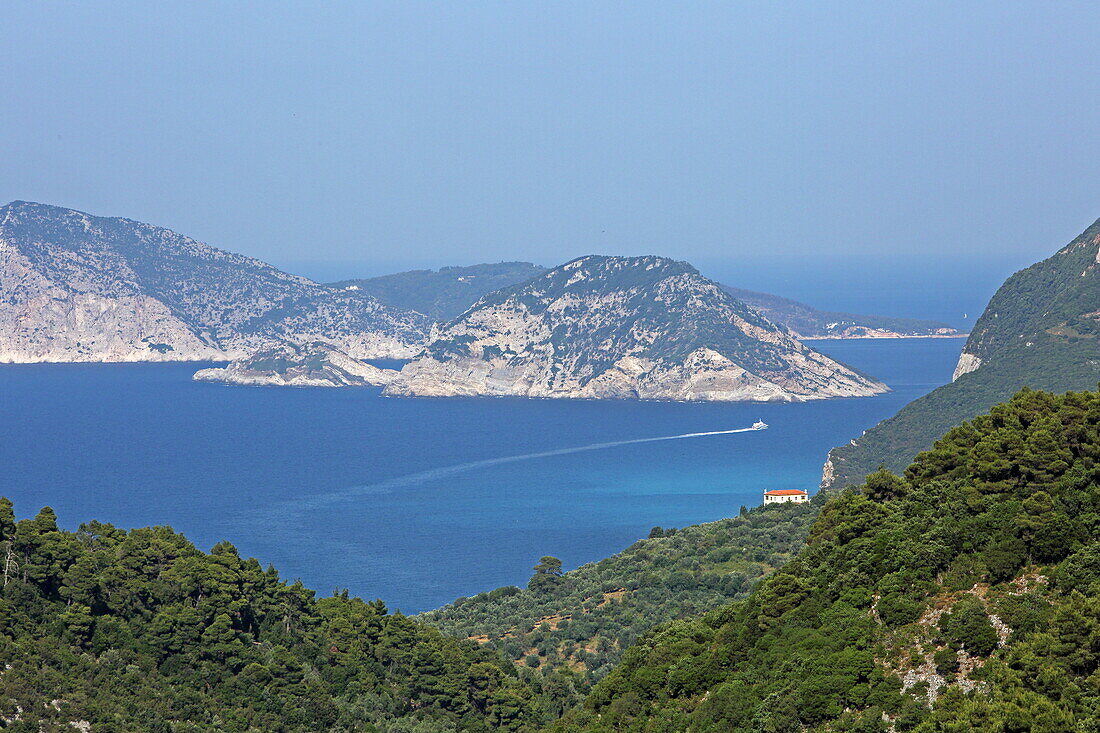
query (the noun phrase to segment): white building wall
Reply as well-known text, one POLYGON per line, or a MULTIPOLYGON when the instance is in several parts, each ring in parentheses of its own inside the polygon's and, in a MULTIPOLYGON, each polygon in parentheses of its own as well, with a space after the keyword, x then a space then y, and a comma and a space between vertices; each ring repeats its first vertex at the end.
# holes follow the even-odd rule
POLYGON ((808 501, 809 498, 807 494, 783 495, 776 496, 765 493, 764 498, 764 504, 783 503, 802 503, 808 501))

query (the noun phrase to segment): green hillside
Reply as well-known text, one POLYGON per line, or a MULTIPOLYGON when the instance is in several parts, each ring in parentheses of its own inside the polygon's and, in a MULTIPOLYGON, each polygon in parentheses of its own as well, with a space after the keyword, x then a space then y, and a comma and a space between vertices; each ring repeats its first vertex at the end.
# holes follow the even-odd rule
POLYGON ((768 577, 750 597, 694 619, 673 622, 647 635, 624 654, 622 664, 596 686, 584 705, 556 726, 557 731, 970 731, 1096 731, 1100 716, 1100 393, 1053 394, 1026 390, 987 414, 951 430, 899 477, 879 471, 859 490, 847 491, 828 501, 810 531, 806 550, 768 577))
POLYGON ((545 671, 562 668, 578 673, 578 683, 584 685, 602 678, 618 661, 623 651, 647 630, 670 620, 700 614, 748 594, 762 576, 783 564, 799 550, 822 501, 801 505, 777 505, 744 511, 741 516, 675 530, 654 529, 648 539, 641 540, 615 556, 560 574, 553 566, 554 558, 546 558, 526 589, 511 586, 459 600, 443 608, 418 617, 455 636, 478 639, 487 646, 498 649, 518 663, 545 671))
POLYGON ((963 351, 978 357, 985 363, 1003 353, 1015 353, 1015 348, 1041 352, 1048 346, 1067 343, 1093 346, 1093 354, 1098 354, 1096 341, 1100 333, 1100 219, 1053 256, 1013 275, 997 292, 978 321, 963 351))
MULTIPOLYGON (((353 287, 389 306, 418 312, 438 321, 448 321, 456 318, 483 296, 493 291, 517 285, 546 272, 547 268, 527 262, 500 262, 502 263, 444 267, 437 270, 415 270, 364 279, 350 279, 330 284, 337 289, 353 287)), ((773 322, 787 327, 801 337, 858 336, 870 330, 881 330, 912 336, 946 335, 958 333, 946 324, 930 320, 824 311, 785 297, 722 285, 723 290, 762 313, 773 322)))
POLYGON ((432 627, 344 593, 320 599, 297 582, 289 583, 253 559, 242 559, 229 543, 219 543, 208 555, 165 526, 126 532, 94 521, 75 532, 59 531, 50 508, 16 524, 9 501, 0 499, 0 568, 4 568, 0 609, 0 728, 13 731, 74 731, 73 723, 89 723, 94 733, 137 731, 389 731, 395 733, 435 733, 439 731, 533 730, 574 700, 567 683, 544 692, 538 683, 522 679, 512 663, 474 643, 446 637, 432 627))
POLYGON ((415 311, 438 321, 448 321, 457 317, 484 295, 496 290, 523 282, 543 273, 546 268, 526 262, 502 262, 500 263, 445 267, 435 270, 416 270, 365 279, 347 280, 331 284, 335 288, 353 287, 392 307, 415 311))
POLYGON ((1100 379, 1100 220, 1055 255, 1011 276, 993 297, 964 346, 962 364, 981 364, 976 369, 960 375, 956 380, 907 405, 897 415, 877 425, 851 444, 835 448, 829 455, 835 477, 829 484, 840 486, 857 482, 880 465, 899 471, 948 428, 981 413, 1025 386, 1057 392, 1095 388, 1100 379))

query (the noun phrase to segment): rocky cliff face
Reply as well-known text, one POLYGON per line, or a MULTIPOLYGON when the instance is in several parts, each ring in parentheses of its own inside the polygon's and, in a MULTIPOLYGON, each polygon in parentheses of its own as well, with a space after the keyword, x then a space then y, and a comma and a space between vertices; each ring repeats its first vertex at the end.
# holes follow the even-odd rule
POLYGON ((822 486, 856 484, 882 464, 899 472, 921 451, 930 448, 935 438, 951 426, 979 415, 1024 387, 1059 392, 1094 389, 1100 378, 1100 220, 1079 236, 1051 257, 1016 273, 1005 282, 991 300, 967 340, 954 374, 954 381, 918 399, 850 443, 831 450, 823 477, 822 486))
POLYGON ((731 296, 688 264, 658 257, 589 257, 577 259, 530 281, 485 296, 455 321, 436 329, 424 354, 409 364, 384 392, 390 395, 441 396, 468 395, 514 395, 540 397, 784 401, 871 395, 886 391, 887 387, 801 344, 786 331, 731 296))
POLYGON ((284 342, 325 342, 360 358, 409 357, 420 349, 428 327, 426 317, 384 305, 365 293, 320 285, 254 259, 219 250, 166 229, 126 219, 97 217, 69 209, 17 201, 0 208, 0 362, 199 360, 232 358, 284 342))
POLYGON ((283 344, 231 362, 226 367, 202 369, 193 374, 193 380, 243 385, 314 387, 380 386, 391 383, 398 373, 394 370, 382 369, 355 359, 323 343, 316 342, 308 344, 283 344))

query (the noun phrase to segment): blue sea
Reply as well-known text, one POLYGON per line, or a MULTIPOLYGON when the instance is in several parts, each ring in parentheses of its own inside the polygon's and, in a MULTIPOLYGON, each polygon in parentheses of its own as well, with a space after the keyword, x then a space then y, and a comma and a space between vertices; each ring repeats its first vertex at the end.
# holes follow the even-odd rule
POLYGON ((540 555, 555 555, 569 568, 613 554, 646 535, 652 526, 681 526, 736 515, 742 505, 756 505, 767 488, 816 488, 825 454, 949 379, 963 340, 816 341, 815 347, 887 382, 894 390, 886 396, 792 404, 701 404, 510 399, 389 399, 372 389, 288 389, 200 384, 189 381, 195 364, 55 365, 0 365, 0 492, 15 501, 17 514, 27 517, 49 504, 68 529, 94 518, 126 527, 168 523, 205 549, 223 539, 325 595, 340 587, 411 614, 502 585, 525 583, 540 555), (771 426, 763 431, 672 438, 681 435, 745 428, 760 418, 771 426))

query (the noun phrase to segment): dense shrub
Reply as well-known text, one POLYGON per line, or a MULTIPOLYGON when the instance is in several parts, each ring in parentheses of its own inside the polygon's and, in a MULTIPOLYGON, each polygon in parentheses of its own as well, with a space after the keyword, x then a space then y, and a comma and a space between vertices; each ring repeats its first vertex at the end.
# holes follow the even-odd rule
POLYGON ((952 673, 958 671, 959 667, 958 654, 951 648, 937 650, 933 656, 933 662, 938 672, 945 673, 952 673))
POLYGON ((1100 542, 1093 542, 1074 553, 1061 562, 1054 571, 1052 578, 1059 588, 1065 591, 1077 590, 1083 592, 1089 592, 1093 585, 1100 581, 1100 542))
POLYGON ((971 654, 986 657, 997 647, 998 637, 981 601, 976 598, 967 596, 958 601, 949 613, 944 614, 939 621, 939 627, 953 647, 963 649, 971 654))

